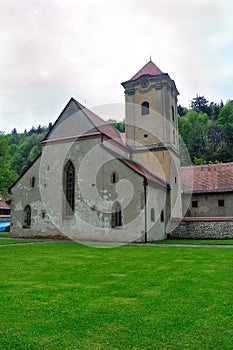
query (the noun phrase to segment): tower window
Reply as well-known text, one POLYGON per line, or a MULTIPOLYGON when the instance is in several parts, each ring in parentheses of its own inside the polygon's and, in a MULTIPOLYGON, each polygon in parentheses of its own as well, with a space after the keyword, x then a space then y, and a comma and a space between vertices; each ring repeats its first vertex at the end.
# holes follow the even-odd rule
POLYGON ((74 214, 75 200, 75 169, 73 164, 70 160, 66 165, 64 169, 64 184, 65 204, 65 215, 70 216, 74 214))
POLYGON ((149 103, 148 101, 144 101, 143 103, 142 101, 141 108, 141 115, 149 115, 149 103))
POLYGON ((115 202, 112 208, 111 219, 111 227, 113 228, 117 227, 121 227, 122 225, 122 212, 121 207, 119 203, 120 202, 116 202, 116 204, 115 202))

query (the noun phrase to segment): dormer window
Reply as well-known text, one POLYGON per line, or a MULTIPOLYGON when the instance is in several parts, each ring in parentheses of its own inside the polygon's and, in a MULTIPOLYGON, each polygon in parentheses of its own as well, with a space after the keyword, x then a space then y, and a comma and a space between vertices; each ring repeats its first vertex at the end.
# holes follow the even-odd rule
POLYGON ((143 103, 142 101, 141 108, 141 115, 149 115, 149 103, 148 101, 144 101, 143 103))

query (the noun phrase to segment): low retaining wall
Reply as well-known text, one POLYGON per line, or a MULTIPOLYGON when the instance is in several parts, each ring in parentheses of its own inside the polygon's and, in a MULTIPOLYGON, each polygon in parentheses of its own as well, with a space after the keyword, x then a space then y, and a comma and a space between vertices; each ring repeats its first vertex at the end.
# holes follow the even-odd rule
POLYGON ((233 217, 185 217, 181 219, 179 218, 173 218, 171 223, 171 227, 170 238, 196 239, 233 239, 233 217), (177 226, 177 221, 180 223, 177 226))

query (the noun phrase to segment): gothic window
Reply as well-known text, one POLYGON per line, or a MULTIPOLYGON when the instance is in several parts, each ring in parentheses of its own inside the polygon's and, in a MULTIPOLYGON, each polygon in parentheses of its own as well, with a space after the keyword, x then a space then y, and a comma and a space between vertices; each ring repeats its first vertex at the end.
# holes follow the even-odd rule
POLYGON ((23 227, 26 228, 30 228, 31 226, 31 208, 28 204, 24 209, 24 223, 23 227))
POLYGON ((151 221, 154 222, 155 222, 155 212, 153 207, 151 210, 151 221))
POLYGON ((141 115, 148 115, 149 113, 149 103, 148 101, 144 101, 143 103, 142 101, 141 108, 141 115))
POLYGON ((72 216, 74 213, 75 201, 75 169, 73 164, 70 160, 66 165, 64 169, 64 185, 65 205, 65 215, 70 216, 72 216))
POLYGON ((120 202, 115 202, 112 208, 111 219, 111 227, 113 228, 122 226, 122 212, 121 207, 119 203, 120 202))

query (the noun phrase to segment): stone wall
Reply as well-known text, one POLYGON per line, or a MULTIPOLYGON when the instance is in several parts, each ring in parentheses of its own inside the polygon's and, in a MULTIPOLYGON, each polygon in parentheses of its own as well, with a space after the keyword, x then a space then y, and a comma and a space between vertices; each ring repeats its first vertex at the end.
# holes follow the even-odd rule
POLYGON ((179 218, 175 218, 172 220, 172 224, 175 228, 170 233, 170 238, 196 239, 233 239, 233 217, 184 217, 181 222, 177 225, 179 218))

